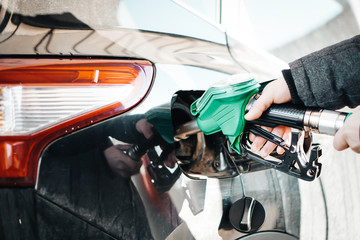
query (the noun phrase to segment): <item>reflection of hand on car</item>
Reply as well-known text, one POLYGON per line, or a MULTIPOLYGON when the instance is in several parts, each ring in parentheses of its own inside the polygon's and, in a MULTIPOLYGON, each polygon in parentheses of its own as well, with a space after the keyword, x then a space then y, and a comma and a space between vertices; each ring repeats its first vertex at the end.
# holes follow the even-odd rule
POLYGON ((142 162, 140 161, 136 161, 125 154, 126 151, 130 149, 133 145, 125 144, 127 145, 120 144, 109 147, 105 150, 104 154, 109 165, 112 170, 116 173, 125 178, 130 177, 130 176, 138 173, 142 164, 142 162))
MULTIPOLYGON (((119 144, 110 147, 105 150, 104 154, 109 165, 112 170, 116 173, 123 177, 129 177, 133 175, 138 173, 142 165, 142 161, 139 161, 139 159, 133 159, 125 153, 134 145, 130 144, 119 144)), ((137 122, 135 126, 138 132, 142 134, 147 139, 151 139, 154 134, 153 125, 146 121, 146 119, 142 119, 137 122)))
POLYGON ((139 133, 143 134, 146 139, 150 139, 154 134, 153 125, 149 123, 146 119, 140 119, 136 124, 136 128, 139 133))
MULTIPOLYGON (((138 132, 143 134, 146 139, 150 139, 153 138, 156 133, 154 131, 153 125, 149 123, 146 119, 140 119, 136 124, 136 128, 138 131, 138 132)), ((163 160, 166 166, 170 168, 172 168, 175 166, 176 162, 175 151, 173 150, 165 156, 167 157, 163 160)), ((163 143, 159 145, 161 149, 164 150, 166 144, 164 140, 163 143)))

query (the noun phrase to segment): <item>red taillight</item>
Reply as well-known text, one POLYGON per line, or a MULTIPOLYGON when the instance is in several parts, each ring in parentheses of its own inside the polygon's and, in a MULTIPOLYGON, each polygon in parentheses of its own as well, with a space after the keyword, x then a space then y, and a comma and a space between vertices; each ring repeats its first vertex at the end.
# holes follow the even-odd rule
POLYGON ((41 152, 49 142, 61 136, 120 113, 131 108, 141 101, 147 93, 150 87, 154 73, 154 68, 150 62, 143 60, 112 60, 90 59, 0 59, 0 185, 13 185, 30 186, 35 184, 36 171, 41 152))

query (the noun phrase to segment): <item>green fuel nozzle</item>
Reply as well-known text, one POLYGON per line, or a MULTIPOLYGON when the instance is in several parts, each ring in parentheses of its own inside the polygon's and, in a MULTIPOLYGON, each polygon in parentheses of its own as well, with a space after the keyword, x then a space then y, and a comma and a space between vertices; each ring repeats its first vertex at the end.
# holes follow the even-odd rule
POLYGON ((228 136, 232 148, 240 154, 241 152, 239 144, 239 138, 244 129, 245 123, 244 114, 245 116, 245 108, 251 97, 252 96, 257 93, 260 86, 259 84, 252 75, 245 75, 235 75, 226 80, 211 87, 198 99, 191 104, 190 109, 191 114, 197 117, 196 121, 198 126, 202 132, 207 135, 221 131, 224 135, 228 136))
MULTIPOLYGON (((259 91, 260 85, 252 75, 233 75, 230 78, 211 87, 198 99, 191 104, 190 109, 191 114, 197 117, 196 121, 199 129, 206 135, 213 134, 220 131, 229 138, 232 149, 241 155, 240 138, 245 126, 246 122, 244 118, 245 113, 248 109, 252 105, 256 98, 251 98, 259 91)), ((308 108, 302 105, 296 105, 289 103, 283 104, 273 104, 268 110, 264 112, 260 118, 250 123, 270 127, 275 127, 280 125, 290 127, 322 134, 333 135, 341 128, 346 118, 350 114, 341 112, 314 108, 308 108)))
MULTIPOLYGON (((190 105, 190 113, 197 118, 185 123, 175 126, 174 141, 185 141, 184 144, 177 144, 178 148, 177 153, 182 170, 190 175, 202 175, 211 177, 215 176, 222 178, 236 174, 231 170, 234 165, 239 166, 240 171, 252 171, 249 162, 254 161, 307 181, 311 181, 320 175, 321 165, 318 160, 322 153, 321 147, 312 145, 312 132, 321 134, 334 135, 343 125, 349 113, 316 108, 311 108, 290 103, 272 104, 258 119, 246 122, 244 116, 259 96, 258 92, 269 82, 259 84, 252 75, 235 75, 224 81, 211 87, 201 95, 200 91, 181 91, 174 95, 173 106, 180 104, 190 105), (264 158, 249 149, 252 142, 248 139, 250 133, 263 138, 286 150, 280 155, 275 152, 264 158), (290 143, 258 125, 272 128, 283 126, 292 128, 291 141, 290 143), (219 162, 218 152, 222 152, 227 157, 230 153, 229 145, 240 157, 233 155, 229 158, 239 160, 226 167, 217 167, 219 162), (197 155, 189 155, 189 146, 192 146, 194 140, 203 144, 197 155), (226 146, 223 141, 223 136, 207 136, 221 131, 226 138, 226 146), (194 139, 189 136, 199 133, 200 130, 205 136, 194 139), (188 102, 196 97, 200 97, 195 102, 188 102), (204 144, 208 141, 215 144, 204 144), (218 146, 219 141, 224 145, 218 146), (205 152, 209 155, 202 157, 205 152), (214 151, 205 151, 210 149, 214 151)), ((179 113, 174 110, 172 114, 179 113)))

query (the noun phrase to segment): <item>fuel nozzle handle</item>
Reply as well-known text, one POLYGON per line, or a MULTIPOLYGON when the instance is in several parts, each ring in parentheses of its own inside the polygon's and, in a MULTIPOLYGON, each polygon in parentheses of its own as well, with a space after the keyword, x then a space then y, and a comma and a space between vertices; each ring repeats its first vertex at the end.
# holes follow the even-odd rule
POLYGON ((161 140, 161 137, 159 133, 155 132, 153 136, 149 139, 148 139, 141 144, 134 144, 126 153, 129 157, 136 161, 140 161, 142 156, 147 152, 150 148, 160 144, 161 140))
MULTIPOLYGON (((274 104, 268 109, 264 112, 260 118, 250 122, 256 124, 271 127, 273 127, 281 125, 313 132, 322 134, 333 135, 343 126, 345 120, 349 113, 342 112, 322 109, 312 108, 307 108, 303 106, 296 105, 288 103, 283 104, 274 104)), ((250 100, 246 107, 245 112, 249 110, 258 97, 260 95, 254 95, 250 100)))

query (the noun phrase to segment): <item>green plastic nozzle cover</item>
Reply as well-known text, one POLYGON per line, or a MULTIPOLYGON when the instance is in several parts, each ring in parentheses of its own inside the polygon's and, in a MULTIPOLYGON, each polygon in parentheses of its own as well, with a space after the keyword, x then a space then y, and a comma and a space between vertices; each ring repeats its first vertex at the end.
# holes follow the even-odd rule
POLYGON ((220 131, 225 135, 228 136, 231 146, 237 153, 241 154, 239 138, 244 129, 245 123, 244 114, 245 116, 245 108, 251 96, 258 92, 259 84, 254 78, 249 78, 237 83, 223 84, 219 86, 215 86, 210 88, 198 99, 191 104, 190 109, 191 114, 198 117, 196 118, 197 124, 201 131, 206 135, 213 134, 220 131))

